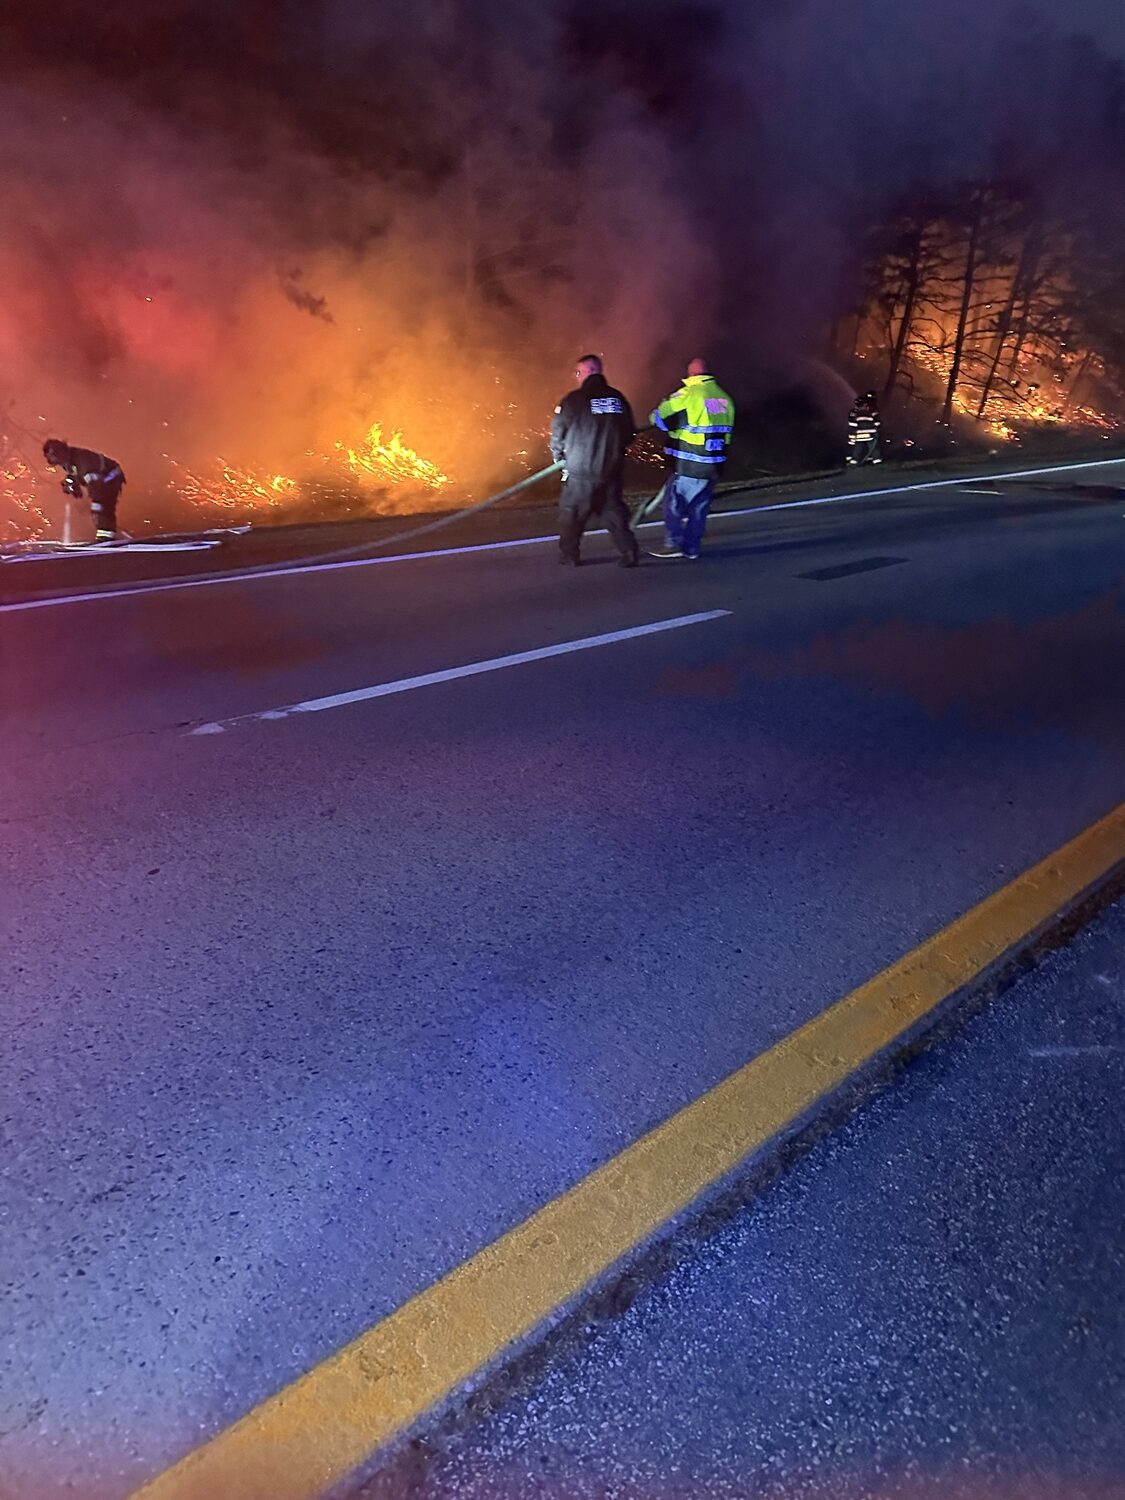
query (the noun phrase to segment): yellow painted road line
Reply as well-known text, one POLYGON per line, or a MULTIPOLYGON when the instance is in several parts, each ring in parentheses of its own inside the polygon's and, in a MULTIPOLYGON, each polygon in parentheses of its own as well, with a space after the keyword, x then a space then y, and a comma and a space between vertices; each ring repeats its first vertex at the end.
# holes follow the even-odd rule
POLYGON ((986 977, 1125 865, 1125 804, 1058 851, 710 1090, 432 1286, 135 1493, 135 1500, 313 1500, 501 1357, 773 1140, 803 1119, 858 1072, 939 1011, 947 1000, 986 977))

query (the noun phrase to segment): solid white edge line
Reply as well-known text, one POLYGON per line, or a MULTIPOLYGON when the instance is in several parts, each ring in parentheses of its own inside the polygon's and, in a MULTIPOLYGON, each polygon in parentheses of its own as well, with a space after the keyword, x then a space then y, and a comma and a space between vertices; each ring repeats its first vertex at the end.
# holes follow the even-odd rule
MULTIPOLYGON (((232 572, 195 579, 141 582, 131 586, 0 604, 0 613, 24 611, 147 594, 340 570, 473 554, 541 544, 558 540, 556 533, 539 536, 328 563, 304 563, 257 572, 232 572)), ((1125 464, 1125 458, 1110 458, 1050 467, 922 482, 861 492, 851 492, 713 512, 710 519, 714 523, 730 518, 867 499, 934 489, 964 487, 983 478, 992 481, 1054 474, 1125 464)), ((641 529, 661 526, 661 521, 642 523, 641 529)), ((587 535, 605 535, 604 529, 587 535)))
POLYGON ((730 609, 713 609, 516 653, 362 688, 201 724, 187 732, 192 735, 210 735, 222 733, 229 727, 254 720, 274 722, 295 714, 319 712, 446 682, 685 627, 731 615, 730 609))

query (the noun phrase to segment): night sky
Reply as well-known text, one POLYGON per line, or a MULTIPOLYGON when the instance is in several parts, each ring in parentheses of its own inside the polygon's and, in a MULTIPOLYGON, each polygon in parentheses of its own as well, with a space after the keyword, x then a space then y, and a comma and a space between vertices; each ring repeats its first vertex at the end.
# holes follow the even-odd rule
POLYGON ((1119 56, 1125 56, 1125 4, 1120 0, 1034 0, 1034 7, 1044 19, 1066 29, 1089 34, 1108 50, 1119 56))

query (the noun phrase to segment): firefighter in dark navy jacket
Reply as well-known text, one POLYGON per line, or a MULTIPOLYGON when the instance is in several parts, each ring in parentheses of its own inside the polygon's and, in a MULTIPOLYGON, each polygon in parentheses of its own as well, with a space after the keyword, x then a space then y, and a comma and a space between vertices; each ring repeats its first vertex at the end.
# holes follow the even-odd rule
POLYGON ((96 528, 96 541, 112 541, 117 535, 116 514, 117 502, 126 479, 120 464, 105 455, 72 446, 61 440, 50 438, 42 445, 47 464, 64 469, 62 488, 67 495, 75 499, 81 498, 84 490, 88 496, 96 528))
POLYGON ((582 535, 592 516, 603 520, 619 553, 622 567, 636 567, 639 551, 622 495, 625 453, 636 432, 631 408, 625 396, 606 382, 600 357, 590 354, 580 360, 575 372, 581 386, 565 395, 554 412, 549 443, 554 460, 564 463, 563 488, 560 500, 560 563, 578 567, 582 535))

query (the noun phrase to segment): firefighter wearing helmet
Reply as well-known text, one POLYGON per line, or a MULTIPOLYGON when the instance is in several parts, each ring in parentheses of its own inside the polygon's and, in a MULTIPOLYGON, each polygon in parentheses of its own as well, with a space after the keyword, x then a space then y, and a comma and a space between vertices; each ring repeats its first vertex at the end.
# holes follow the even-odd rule
POLYGON ((78 499, 87 493, 96 528, 95 540, 100 542, 113 541, 117 534, 116 507, 126 477, 120 464, 105 455, 73 446, 59 439, 50 438, 43 445, 44 456, 49 466, 63 468, 62 490, 71 498, 78 499))
POLYGON ((880 447, 881 418, 879 414, 877 398, 874 390, 858 395, 851 408, 848 421, 848 444, 846 461, 848 465, 877 464, 882 462, 880 447))

